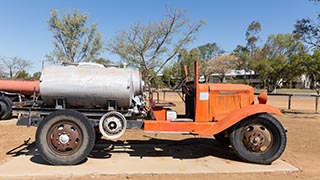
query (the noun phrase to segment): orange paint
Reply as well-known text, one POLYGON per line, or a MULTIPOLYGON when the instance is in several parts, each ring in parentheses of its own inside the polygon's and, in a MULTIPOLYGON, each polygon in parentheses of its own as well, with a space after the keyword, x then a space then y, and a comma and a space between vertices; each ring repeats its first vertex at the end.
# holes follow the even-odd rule
POLYGON ((267 102, 268 96, 266 91, 262 92, 261 92, 257 98, 258 98, 259 104, 266 104, 267 102))
POLYGON ((196 103, 195 112, 195 121, 198 122, 206 122, 210 121, 209 113, 209 109, 212 107, 209 107, 209 89, 208 84, 198 84, 196 94, 196 98, 195 105, 196 103))
POLYGON ((267 113, 279 115, 283 115, 282 114, 279 109, 268 105, 257 104, 259 105, 248 106, 244 108, 236 110, 228 115, 223 117, 222 119, 219 119, 214 122, 180 122, 160 121, 146 120, 144 126, 144 131, 165 132, 175 132, 186 133, 197 134, 203 136, 210 136, 218 133, 228 128, 247 117, 257 114, 262 113, 267 113))
MULTIPOLYGON (((267 113, 280 115, 282 114, 279 109, 265 104, 267 100, 267 94, 263 93, 258 97, 260 104, 254 105, 254 89, 250 86, 238 84, 198 84, 198 63, 195 62, 195 78, 194 86, 195 90, 194 99, 194 121, 183 121, 179 122, 179 119, 173 122, 166 120, 166 108, 163 107, 153 108, 153 114, 156 120, 145 120, 144 129, 145 131, 164 132, 172 132, 196 134, 204 136, 211 136, 229 128, 240 121, 250 116, 262 113, 267 113)), ((188 103, 192 103, 190 100, 188 103)))
POLYGON ((166 109, 153 109, 152 111, 155 119, 158 121, 166 121, 166 109))
POLYGON ((257 114, 263 113, 267 113, 279 115, 282 115, 281 111, 277 108, 268 105, 262 104, 259 104, 255 105, 251 105, 234 111, 223 117, 217 118, 216 121, 215 125, 213 128, 209 128, 201 132, 197 132, 201 135, 205 135, 203 136, 216 134, 232 126, 238 122, 246 118, 247 117, 257 114))
POLYGON ((210 129, 212 129, 214 125, 214 123, 208 122, 204 123, 188 122, 180 122, 160 121, 152 121, 146 120, 144 125, 144 129, 145 131, 164 132, 172 132, 187 133, 198 134, 198 132, 200 132, 204 131, 209 128, 210 129))
POLYGON ((40 82, 36 80, 0 80, 0 90, 3 91, 14 93, 19 93, 28 96, 32 95, 34 92, 39 93, 40 82))
POLYGON ((251 87, 246 85, 236 84, 209 84, 210 94, 210 114, 209 118, 212 119, 218 119, 225 116, 238 109, 248 106, 252 105, 254 102, 254 89, 251 87))

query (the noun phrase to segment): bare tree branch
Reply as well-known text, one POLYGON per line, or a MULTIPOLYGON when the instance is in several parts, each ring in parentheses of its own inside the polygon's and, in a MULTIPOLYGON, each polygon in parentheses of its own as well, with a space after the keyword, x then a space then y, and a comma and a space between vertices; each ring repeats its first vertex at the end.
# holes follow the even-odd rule
POLYGON ((163 67, 175 57, 181 49, 193 41, 197 33, 204 24, 204 21, 200 21, 193 24, 189 23, 189 19, 185 16, 185 12, 178 9, 169 9, 168 7, 166 17, 162 20, 158 22, 150 23, 146 25, 136 24, 131 26, 129 30, 121 32, 112 39, 108 49, 111 53, 117 54, 129 64, 138 68, 142 71, 143 79, 146 81, 150 81, 157 73, 161 71, 163 67))
POLYGON ((0 58, 0 64, 3 68, 3 72, 5 75, 6 73, 8 77, 13 78, 18 72, 23 70, 27 70, 27 69, 32 67, 32 63, 29 61, 19 57, 13 57, 9 58, 7 57, 4 57, 0 58))

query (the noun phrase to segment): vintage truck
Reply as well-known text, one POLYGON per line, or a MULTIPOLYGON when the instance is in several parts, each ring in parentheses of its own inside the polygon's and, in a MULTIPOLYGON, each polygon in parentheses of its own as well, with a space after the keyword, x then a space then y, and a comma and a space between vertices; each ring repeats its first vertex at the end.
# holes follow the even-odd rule
MULTIPOLYGON (((135 128, 142 129, 147 132, 160 133, 170 133, 193 134, 203 136, 214 136, 216 140, 228 145, 242 160, 253 163, 269 164, 279 158, 286 148, 286 131, 274 115, 282 115, 278 108, 267 105, 267 93, 261 93, 258 97, 258 103, 255 104, 253 87, 245 85, 198 83, 198 65, 195 61, 195 74, 194 81, 186 82, 182 87, 185 104, 185 114, 180 115, 171 108, 176 105, 170 102, 162 102, 153 98, 155 93, 150 86, 148 96, 144 96, 144 84, 139 71, 121 68, 104 66, 90 63, 62 66, 48 66, 43 69, 40 81, 28 86, 21 84, 15 88, 20 91, 15 93, 27 93, 33 96, 26 101, 21 100, 13 102, 3 94, 0 103, 3 114, 19 114, 17 125, 32 126, 37 126, 36 137, 36 145, 42 158, 49 163, 55 165, 72 165, 77 164, 85 160, 94 147, 96 140, 102 137, 113 140, 121 137, 127 129, 135 128)), ((5 81, 0 81, 4 85, 5 81)))

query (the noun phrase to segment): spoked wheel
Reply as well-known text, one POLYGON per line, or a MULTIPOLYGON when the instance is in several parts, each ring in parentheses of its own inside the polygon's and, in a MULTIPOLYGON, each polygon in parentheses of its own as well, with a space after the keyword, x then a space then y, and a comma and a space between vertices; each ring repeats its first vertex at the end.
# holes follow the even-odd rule
POLYGON ((89 122, 87 118, 80 113, 75 111, 65 110, 57 111, 52 113, 43 119, 37 129, 36 138, 37 147, 38 147, 40 155, 44 160, 51 164, 56 165, 72 165, 77 164, 85 160, 93 148, 95 141, 95 134, 93 126, 89 122))
POLYGON ((283 127, 276 118, 270 115, 266 114, 261 114, 261 115, 250 117, 238 123, 234 128, 230 135, 230 142, 236 154, 243 160, 254 163, 263 164, 271 164, 275 160, 279 158, 284 151, 286 146, 286 136, 285 131, 283 127))

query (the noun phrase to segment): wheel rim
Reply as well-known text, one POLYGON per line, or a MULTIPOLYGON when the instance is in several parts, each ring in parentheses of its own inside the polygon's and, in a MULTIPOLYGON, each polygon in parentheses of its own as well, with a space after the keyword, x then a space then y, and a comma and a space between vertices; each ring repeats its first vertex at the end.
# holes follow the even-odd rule
POLYGON ((257 153, 263 153, 268 151, 272 145, 273 143, 273 135, 271 131, 267 128, 264 126, 260 124, 256 124, 254 125, 248 125, 243 129, 242 134, 243 139, 243 143, 247 150, 257 153))
POLYGON ((125 118, 121 113, 111 111, 113 112, 109 112, 102 117, 99 122, 99 129, 103 136, 107 138, 112 140, 121 137, 124 133, 126 129, 127 125, 127 122, 125 118))
POLYGON ((64 120, 54 124, 49 130, 48 136, 48 143, 50 148, 55 152, 64 155, 68 155, 72 154, 78 150, 80 148, 83 141, 83 134, 81 130, 78 125, 72 122, 65 120, 64 120))

